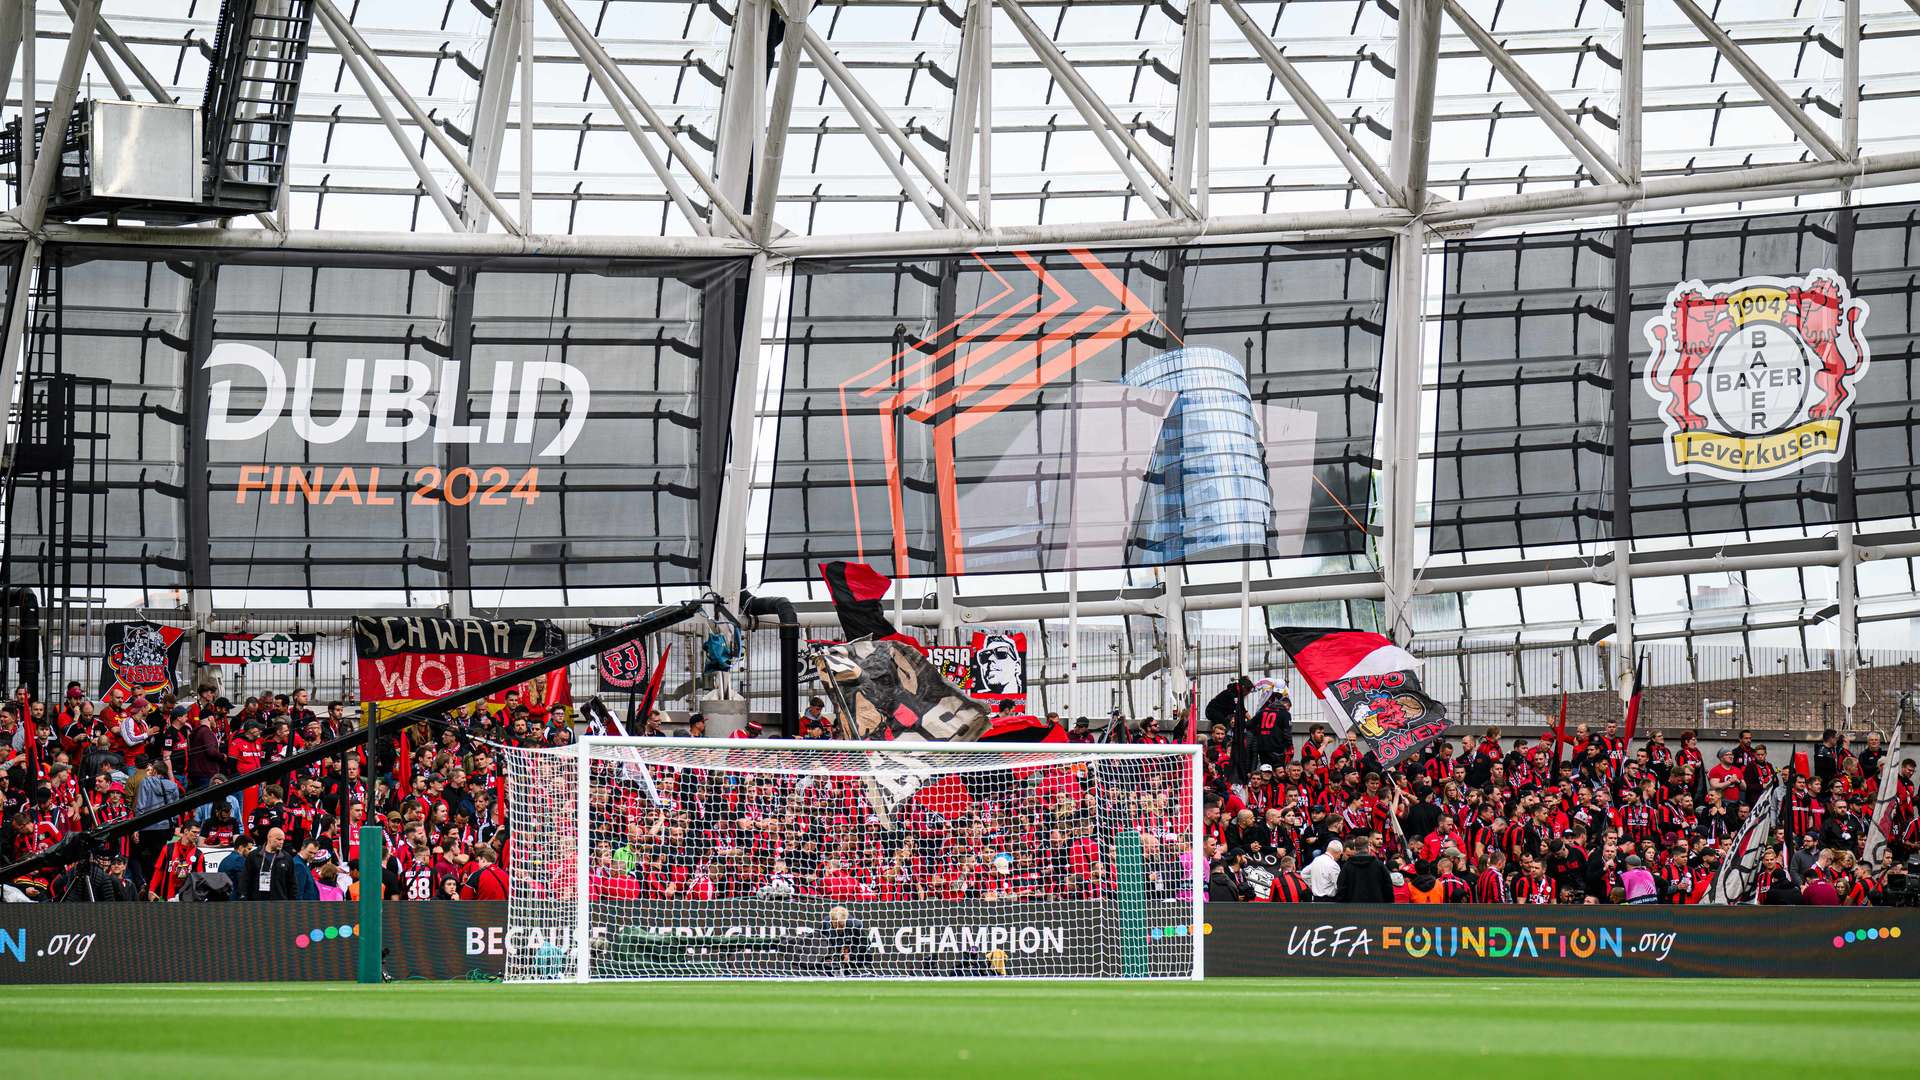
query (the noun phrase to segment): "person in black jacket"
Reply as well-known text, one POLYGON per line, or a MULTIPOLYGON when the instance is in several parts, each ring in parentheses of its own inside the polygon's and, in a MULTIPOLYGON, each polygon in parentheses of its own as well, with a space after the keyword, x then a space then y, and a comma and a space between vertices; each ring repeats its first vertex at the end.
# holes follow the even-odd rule
POLYGON ((1373 854, 1371 836, 1361 835, 1353 840, 1353 852, 1342 865, 1335 894, 1335 901, 1343 903, 1394 903, 1394 896, 1392 881, 1387 867, 1373 854))
POLYGON ((123 880, 111 871, 112 856, 106 849, 95 850, 88 860, 74 867, 60 884, 57 891, 62 901, 71 902, 110 902, 129 901, 136 898, 126 887, 123 880))
POLYGON ((295 877, 295 861, 292 854, 284 850, 286 836, 283 829, 275 827, 268 830, 264 844, 248 856, 238 884, 238 898, 244 900, 293 900, 298 898, 298 887, 295 877))

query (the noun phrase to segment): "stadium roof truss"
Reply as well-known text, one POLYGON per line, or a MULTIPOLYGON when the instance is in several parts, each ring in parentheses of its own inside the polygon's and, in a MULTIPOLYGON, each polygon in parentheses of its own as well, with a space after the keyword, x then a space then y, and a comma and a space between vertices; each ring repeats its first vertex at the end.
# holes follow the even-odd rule
MULTIPOLYGON (((1078 615, 1152 614, 1308 599, 1380 599, 1403 635, 1418 595, 1577 582, 1613 585, 1623 660, 1632 656, 1633 578, 1809 566, 1837 567, 1842 653, 1856 642, 1855 565, 1920 554, 1920 533, 1838 534, 1695 550, 1633 550, 1443 566, 1419 549, 1423 385, 1428 385, 1436 244, 1450 238, 1557 221, 1618 222, 1705 206, 1827 205, 1920 180, 1920 81, 1907 57, 1920 32, 1920 0, 1552 0, 712 0, 458 0, 382 3, 314 0, 318 15, 281 203, 272 212, 188 229, 47 221, 50 155, 43 150, 0 226, 0 239, 24 243, 29 269, 46 242, 478 256, 746 256, 752 265, 712 583, 729 595, 748 578, 767 368, 785 269, 797 258, 1116 244, 1388 237, 1394 248, 1381 402, 1383 502, 1375 524, 1380 567, 1327 577, 1168 585, 1148 600, 1120 589, 1076 598, 1078 615)), ((191 104, 211 41, 214 0, 0 0, 0 85, 23 87, 9 107, 50 107, 57 130, 84 91, 191 104)), ((958 597, 947 580, 935 605, 902 613, 909 623, 1062 616, 1070 605, 1055 594, 958 597)), ((13 384, 34 274, 15 275, 4 372, 13 384)))

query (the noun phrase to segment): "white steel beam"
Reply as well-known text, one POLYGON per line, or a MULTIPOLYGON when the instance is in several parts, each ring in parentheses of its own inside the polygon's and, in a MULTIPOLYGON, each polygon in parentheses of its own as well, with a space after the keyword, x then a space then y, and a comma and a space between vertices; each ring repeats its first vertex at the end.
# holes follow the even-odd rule
POLYGON ((529 233, 534 229, 533 197, 536 174, 534 164, 535 88, 535 57, 534 8, 531 0, 517 0, 517 32, 520 79, 520 96, 518 110, 518 153, 519 157, 518 198, 519 221, 529 233))
POLYGON ((512 234, 523 235, 522 227, 500 202, 491 189, 468 164, 465 156, 417 102, 348 20, 341 14, 330 0, 314 0, 315 10, 342 54, 354 52, 413 120, 495 218, 512 234))
MULTIPOLYGON (((1620 55, 1622 59, 1617 154, 1629 181, 1638 182, 1642 175, 1644 78, 1645 0, 1623 0, 1620 55)), ((1613 545, 1613 574, 1615 641, 1615 669, 1612 680, 1624 702, 1630 698, 1636 648, 1635 606, 1633 592, 1632 541, 1627 538, 1617 538, 1613 545)), ((1628 467, 1628 454, 1622 451, 1615 457, 1615 469, 1628 467)), ((1625 206, 1615 220, 1622 229, 1629 223, 1625 206)), ((1624 311, 1614 317, 1626 318, 1624 311)), ((1617 362, 1629 363, 1623 356, 1617 362)))
POLYGON ((425 192, 455 232, 469 232, 468 224, 446 193, 388 104, 378 82, 365 63, 363 54, 341 40, 323 14, 323 26, 335 37, 341 59, 360 86, 368 101, 414 172, 425 192))
MULTIPOLYGON (((875 116, 864 110, 848 83, 821 58, 822 52, 814 47, 809 34, 795 32, 805 50, 813 56, 824 80, 832 90, 888 171, 931 228, 939 229, 945 226, 942 218, 919 188, 889 145, 887 138, 877 125, 875 116)), ((951 198, 948 205, 958 205, 951 198)))
MULTIPOLYGON (((173 103, 177 100, 169 93, 165 85, 157 79, 114 29, 104 12, 97 18, 96 33, 142 85, 156 102, 173 103)), ((70 16, 75 10, 74 0, 63 0, 70 16)), ((4 84, 4 79, 0 77, 0 85, 4 84)))
MULTIPOLYGON (((1844 720, 1850 727, 1858 693, 1858 642, 1859 608, 1857 567, 1859 561, 1854 524, 1842 521, 1836 527, 1836 547, 1840 556, 1837 572, 1837 652, 1840 663, 1841 702, 1844 720)), ((1844 0, 1842 11, 1844 21, 1843 38, 1842 148, 1847 159, 1852 160, 1859 156, 1859 119, 1861 92, 1860 51, 1862 26, 1859 0, 1844 0)), ((1851 189, 1841 192, 1842 207, 1850 213, 1853 200, 1851 189)), ((1852 467, 1852 456, 1849 452, 1847 464, 1852 467)))
MULTIPOLYGON (((21 185, 21 203, 11 212, 11 219, 29 235, 12 283, 4 339, 0 343, 0 392, 8 406, 0 417, 0 463, 11 468, 17 426, 12 420, 23 354, 27 310, 43 244, 40 230, 46 219, 47 202, 63 156, 64 138, 98 20, 101 0, 79 0, 73 29, 68 40, 45 132, 36 153, 31 151, 34 114, 27 112, 22 122, 21 169, 30 157, 35 161, 30 175, 21 185)), ((31 22, 23 23, 23 47, 30 52, 34 40, 26 35, 31 22)), ((21 10, 30 17, 33 1, 27 0, 21 10)), ((31 66, 23 66, 23 77, 31 77, 31 66)))
POLYGON ((1572 121, 1549 93, 1525 71, 1505 49, 1455 0, 1442 0, 1444 9, 1480 52, 1527 103, 1534 113, 1545 122, 1567 149, 1587 167, 1597 183, 1605 176, 1622 183, 1631 179, 1603 148, 1576 123, 1572 121))
POLYGON ((24 0, 0 0, 0 98, 4 97, 10 86, 16 59, 19 57, 24 25, 23 6, 24 0))
POLYGON ((1286 57, 1283 49, 1255 23, 1238 0, 1217 0, 1237 26, 1351 177, 1362 193, 1377 206, 1406 205, 1404 197, 1386 169, 1379 164, 1286 57))
MULTIPOLYGON (((770 17, 770 0, 739 0, 734 11, 728 61, 722 92, 720 116, 716 131, 715 180, 731 205, 749 213, 750 176, 766 135, 766 41, 770 17)), ((751 236, 751 229, 734 229, 732 235, 743 240, 751 236)))
POLYGON ((1175 137, 1172 178, 1180 191, 1188 194, 1200 216, 1207 214, 1209 200, 1208 158, 1211 127, 1211 52, 1210 48, 1211 0, 1189 0, 1185 14, 1174 127, 1175 137))
POLYGON ((712 588, 730 606, 737 604, 744 585, 747 521, 752 499, 760 363, 767 294, 767 254, 759 251, 751 259, 740 338, 740 347, 729 432, 728 460, 720 495, 714 547, 712 588))
MULTIPOLYGON (((548 7, 613 106, 652 164, 657 160, 657 156, 635 130, 629 112, 621 102, 622 96, 642 113, 648 127, 707 196, 716 210, 737 230, 744 230, 748 224, 737 207, 720 188, 708 170, 695 158, 665 119, 646 99, 563 0, 546 0, 548 7), (605 80, 611 80, 618 92, 605 86, 605 80)), ((663 163, 654 166, 671 194, 681 189, 663 163)), ((699 219, 694 217, 696 230, 701 227, 699 219)))
MULTIPOLYGON (((531 0, 501 0, 496 7, 483 60, 468 158, 476 173, 490 186, 497 182, 508 111, 515 74, 514 62, 520 50, 520 12, 531 0)), ((470 190, 462 201, 463 221, 468 230, 484 230, 489 219, 472 200, 473 194, 470 190)))
MULTIPOLYGON (((947 136, 946 180, 965 206, 969 184, 969 176, 973 163, 974 143, 979 127, 983 83, 990 78, 990 67, 981 63, 982 50, 990 50, 990 0, 968 0, 961 33, 961 43, 956 66, 956 83, 947 136)), ((963 225, 953 204, 948 205, 945 224, 948 228, 963 225)), ((977 228, 980 224, 977 215, 971 223, 977 228)))
POLYGON ((793 24, 804 22, 811 12, 812 0, 783 0, 782 10, 788 24, 781 43, 778 69, 775 74, 763 148, 757 165, 751 227, 749 237, 756 245, 765 246, 770 240, 789 130, 804 37, 793 24))
POLYGON ((1127 130, 1120 118, 1099 98, 1017 0, 997 0, 1001 8, 1078 111, 1091 132, 1100 141, 1135 191, 1156 217, 1172 217, 1162 203, 1162 194, 1190 219, 1201 216, 1165 172, 1127 130))
MULTIPOLYGON (((871 127, 858 115, 864 112, 936 191, 949 206, 955 208, 964 224, 977 228, 979 223, 966 205, 966 200, 957 193, 878 102, 872 97, 839 59, 828 42, 809 26, 802 24, 804 46, 845 106, 866 131, 871 127)), ((899 160, 881 144, 875 147, 906 188, 911 185, 899 168, 899 160)), ((937 216, 931 223, 936 229, 944 224, 937 216)))
POLYGON ((1766 71, 1693 0, 1670 0, 1674 5, 1736 70, 1752 88, 1816 155, 1829 161, 1845 160, 1849 156, 1804 112, 1766 71))
MULTIPOLYGON (((1425 225, 1415 219, 1395 235, 1383 373, 1381 422, 1385 461, 1385 498, 1381 520, 1387 624, 1394 640, 1406 644, 1414 635, 1411 613, 1416 575, 1417 499, 1423 354, 1425 225)), ((1428 150, 1438 52, 1439 20, 1436 0, 1404 0, 1400 6, 1391 156, 1395 183, 1411 207, 1425 206, 1428 150)))
MULTIPOLYGON (((112 61, 99 39, 98 26, 96 24, 95 39, 89 47, 89 52, 118 99, 124 101, 132 100, 131 88, 112 61)), ((70 19, 76 16, 75 0, 60 0, 70 19)))
POLYGON ((567 18, 558 16, 559 11, 567 10, 564 0, 549 0, 548 7, 556 10, 562 31, 591 78, 607 100, 631 139, 663 186, 668 196, 697 236, 711 235, 711 228, 678 180, 674 176, 666 159, 648 138, 645 130, 605 66, 600 63, 597 44, 570 25, 567 18))

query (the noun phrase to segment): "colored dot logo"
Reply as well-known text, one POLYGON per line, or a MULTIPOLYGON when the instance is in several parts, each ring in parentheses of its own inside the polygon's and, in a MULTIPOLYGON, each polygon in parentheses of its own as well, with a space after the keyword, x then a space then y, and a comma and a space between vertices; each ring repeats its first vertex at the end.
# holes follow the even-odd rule
POLYGON ((1890 927, 1868 928, 1848 931, 1832 938, 1833 948, 1841 949, 1849 946, 1873 941, 1897 939, 1903 934, 1899 926, 1890 927))
MULTIPOLYGON (((1157 941, 1188 937, 1192 931, 1188 925, 1183 924, 1174 926, 1158 927, 1149 928, 1149 936, 1151 940, 1157 941)), ((1212 928, 1210 923, 1203 923, 1201 930, 1202 935, 1211 933, 1212 928)))
POLYGON ((342 939, 350 939, 360 930, 356 924, 341 924, 341 925, 316 928, 296 935, 294 941, 296 948, 304 949, 327 940, 342 939))

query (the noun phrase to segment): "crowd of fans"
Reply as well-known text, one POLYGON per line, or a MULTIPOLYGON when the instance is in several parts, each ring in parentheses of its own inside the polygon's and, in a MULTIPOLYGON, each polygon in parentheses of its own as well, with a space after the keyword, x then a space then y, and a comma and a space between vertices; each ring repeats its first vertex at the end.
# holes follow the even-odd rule
MULTIPOLYGON (((370 770, 365 746, 308 760, 283 777, 219 798, 183 816, 164 816, 65 869, 42 870, 13 883, 30 900, 171 900, 190 887, 238 899, 355 899, 361 825, 382 826, 387 854, 382 885, 390 899, 504 898, 504 821, 496 746, 559 746, 573 738, 570 712, 524 703, 510 690, 501 701, 466 709, 444 724, 415 726, 384 747, 381 770, 370 770), (225 881, 207 886, 208 871, 225 881)), ((316 707, 308 691, 246 698, 238 707, 205 685, 188 701, 111 693, 102 701, 89 700, 79 685, 70 683, 63 701, 50 707, 22 688, 0 710, 0 764, 5 780, 0 809, 0 857, 9 863, 47 851, 72 834, 144 814, 190 794, 280 762, 356 729, 360 718, 339 701, 316 707)))
MULTIPOLYGON (((1856 750, 1847 735, 1829 730, 1810 754, 1778 761, 1748 733, 1707 761, 1692 732, 1627 745, 1614 724, 1532 739, 1486 730, 1384 771, 1355 738, 1337 739, 1320 723, 1296 739, 1285 697, 1249 718, 1243 679, 1208 704, 1205 740, 1204 891, 1210 901, 1699 903, 1760 792, 1786 769, 1791 791, 1763 856, 1757 889, 1764 903, 1880 904, 1909 897, 1906 860, 1920 851, 1912 760, 1899 763, 1897 796, 1878 851, 1864 847, 1884 751, 1875 732, 1856 750)), ((1175 899, 1194 881, 1185 774, 1171 762, 1126 763, 1010 770, 946 779, 893 808, 887 821, 864 780, 605 764, 595 795, 590 891, 599 900, 689 900, 807 895, 834 901, 1089 898, 1114 888, 1114 837, 1139 835, 1149 888, 1175 899)), ((500 747, 562 746, 573 738, 573 715, 507 696, 404 734, 369 768, 366 747, 306 761, 288 775, 140 830, 69 868, 15 882, 31 899, 164 900, 221 887, 235 899, 354 899, 361 825, 382 827, 387 854, 381 886, 389 899, 504 899, 512 873, 534 886, 571 892, 571 866, 519 865, 507 828, 500 747)), ((75 683, 53 707, 22 690, 0 710, 0 761, 6 769, 0 852, 9 862, 47 850, 71 833, 126 819, 353 731, 359 717, 338 701, 317 708, 305 690, 231 703, 207 686, 185 701, 112 695, 96 704, 75 683)), ((1096 730, 1081 720, 1067 739, 1166 742, 1173 736, 1150 722, 1096 730)), ((817 698, 797 723, 805 738, 827 738, 833 722, 817 698)), ((664 733, 659 712, 642 729, 664 733)), ((705 734, 696 716, 683 733, 705 734)))
POLYGON ((1759 797, 1785 769, 1789 789, 1777 826, 1765 840, 1754 890, 1762 903, 1869 904, 1912 902, 1907 860, 1920 851, 1920 820, 1914 809, 1914 760, 1901 760, 1893 777, 1898 790, 1874 852, 1865 847, 1885 751, 1876 731, 1856 750, 1847 734, 1828 729, 1811 752, 1780 761, 1748 731, 1708 760, 1691 731, 1671 743, 1659 731, 1630 747, 1613 721, 1596 731, 1583 724, 1563 735, 1504 738, 1498 728, 1433 745, 1395 770, 1383 770, 1356 738, 1335 739, 1323 724, 1312 724, 1296 746, 1284 690, 1264 718, 1249 718, 1239 701, 1251 684, 1244 680, 1209 703, 1205 824, 1211 900, 1559 904, 1700 902, 1759 797))

